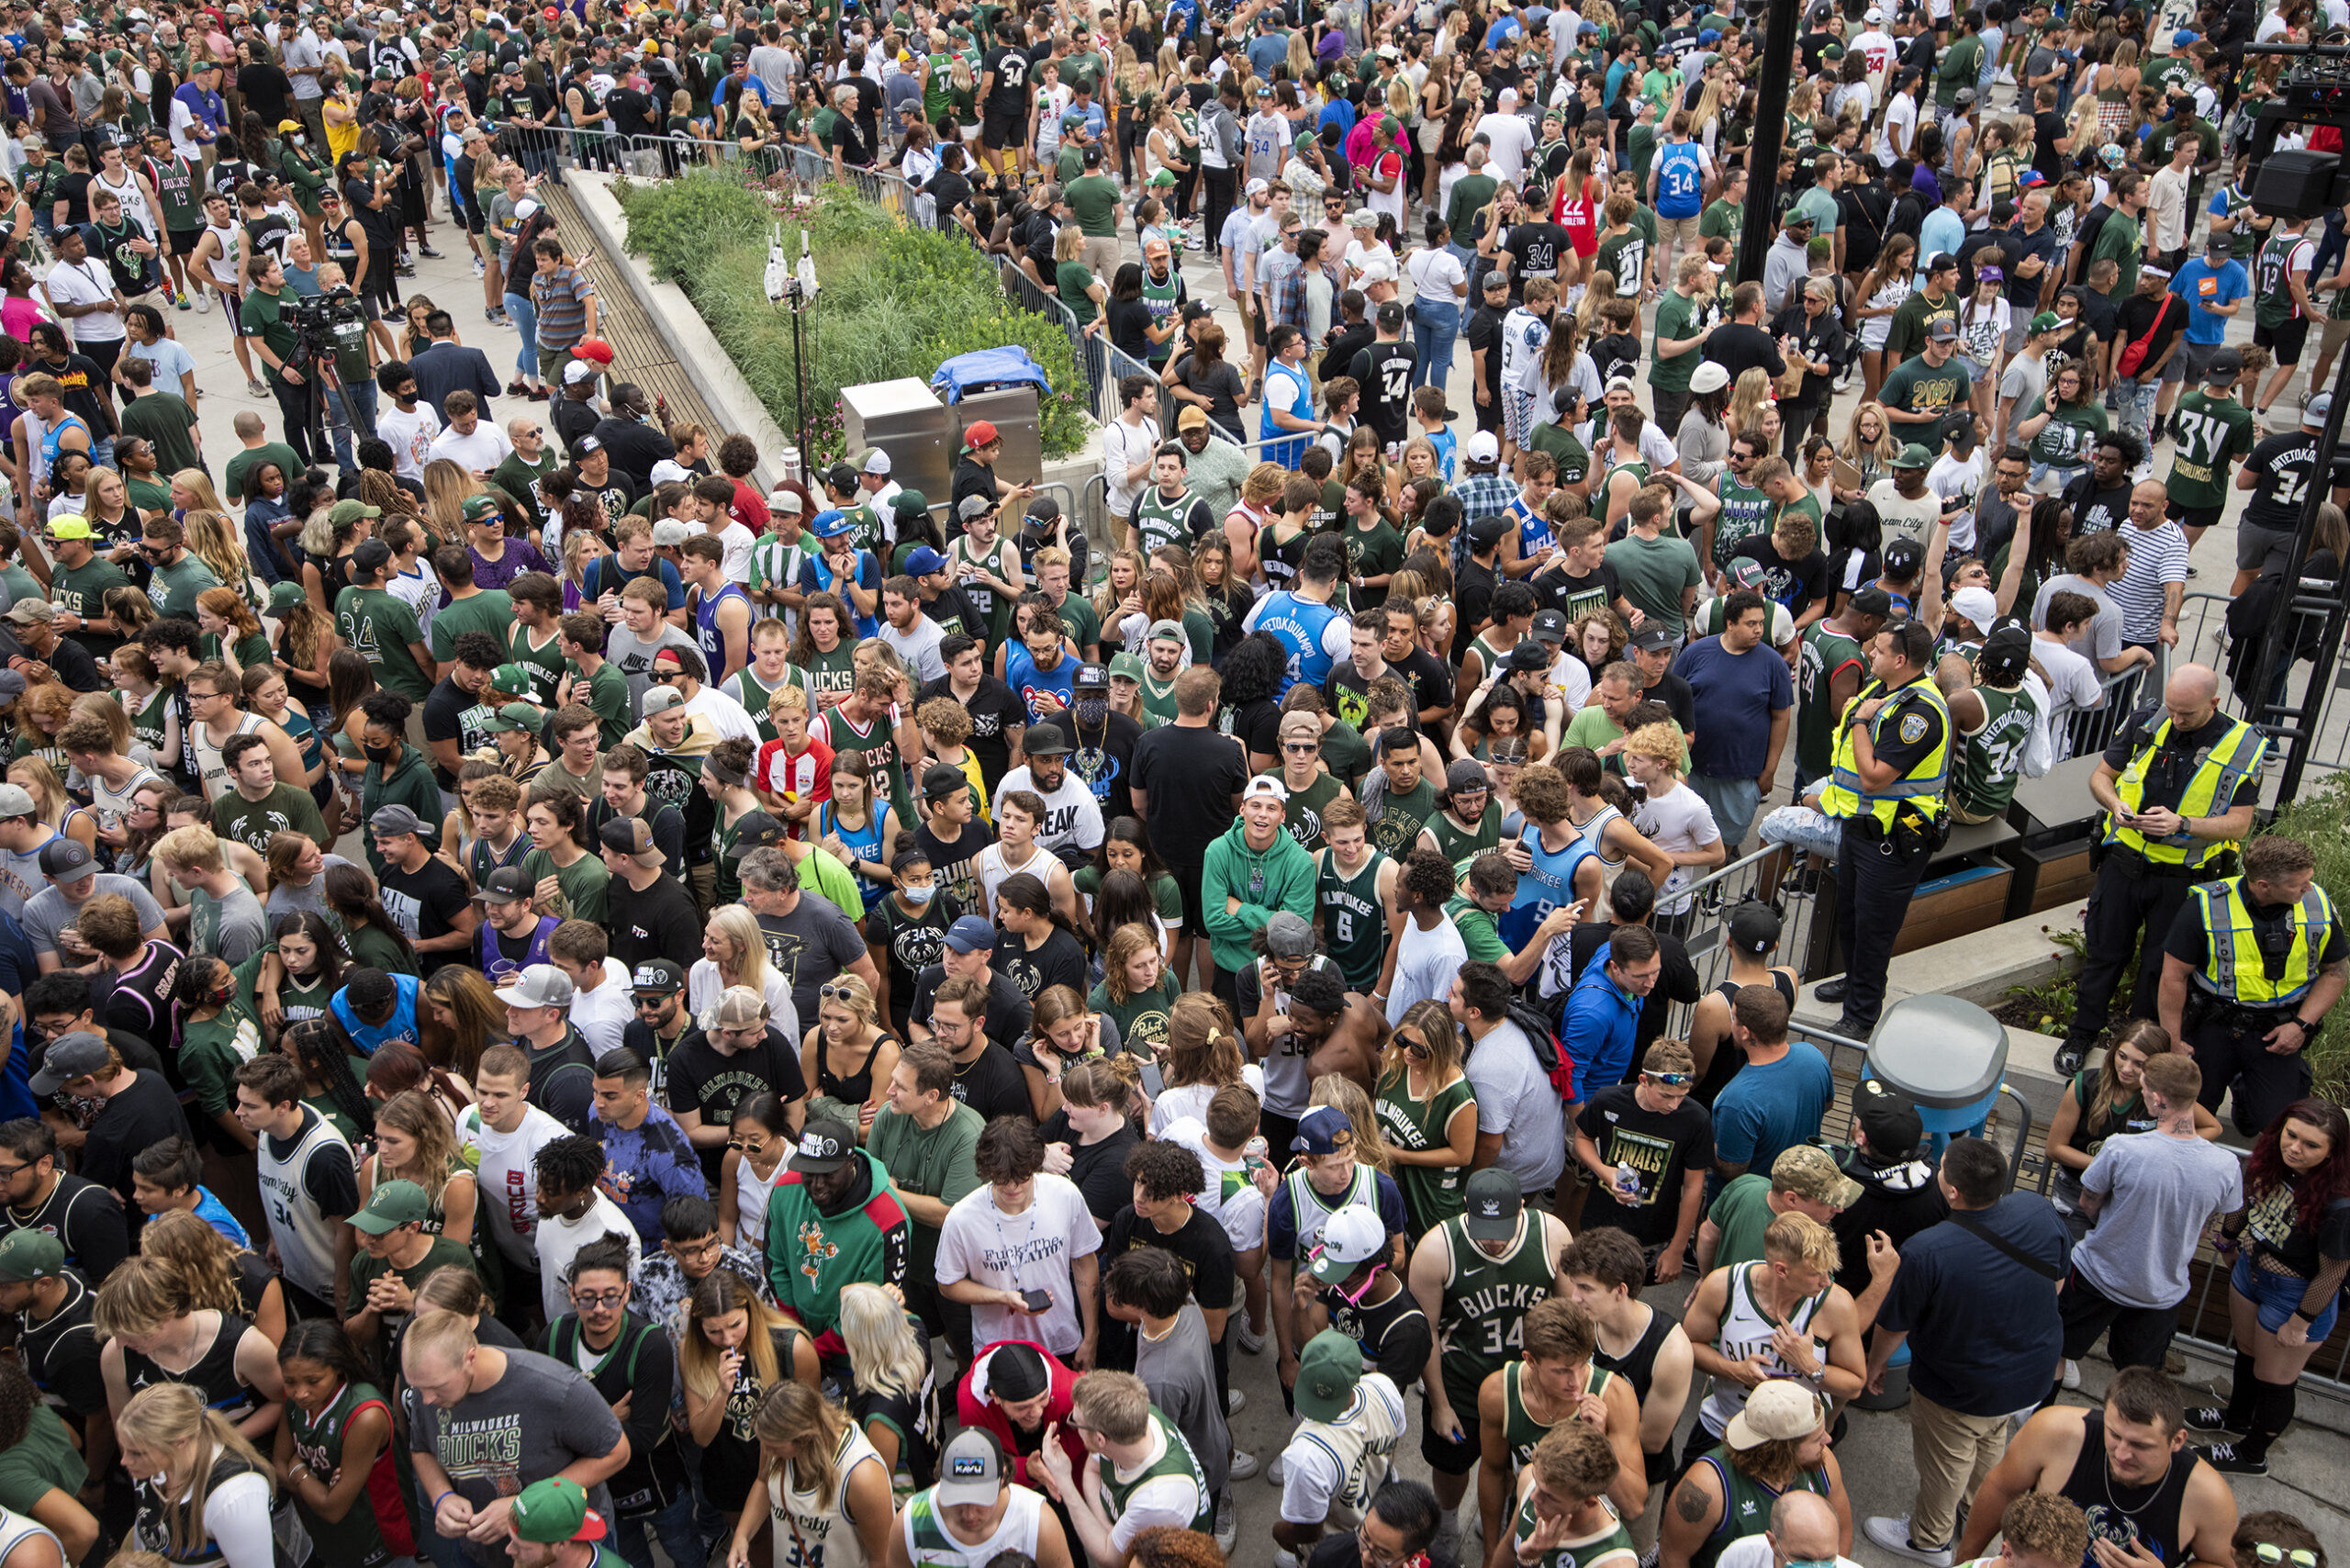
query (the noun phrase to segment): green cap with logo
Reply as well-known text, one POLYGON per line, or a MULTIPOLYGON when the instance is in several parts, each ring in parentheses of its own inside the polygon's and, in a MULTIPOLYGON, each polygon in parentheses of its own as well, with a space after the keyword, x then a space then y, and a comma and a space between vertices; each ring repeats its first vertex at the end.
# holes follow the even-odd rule
POLYGON ((538 710, 526 703, 514 702, 502 705, 488 718, 483 721, 483 728, 492 733, 536 732, 542 716, 538 710))
POLYGON ((1361 1350, 1353 1338, 1335 1330, 1325 1330, 1307 1343, 1300 1356, 1293 1396, 1298 1413, 1311 1419, 1327 1422, 1341 1418, 1356 1394, 1361 1378, 1361 1350))
POLYGON ((60 1238, 44 1231, 20 1227, 0 1238, 0 1282, 26 1282, 63 1273, 65 1270, 64 1249, 60 1238))
POLYGON ((537 689, 530 668, 519 663, 498 665, 492 671, 487 684, 490 689, 501 694, 535 699, 537 689))
POLYGON ((423 1223, 430 1215, 430 1199, 421 1185, 403 1180, 393 1180, 376 1187, 367 1203, 349 1222, 355 1227, 372 1236, 381 1236, 404 1225, 423 1223))
POLYGON ((526 1486, 514 1499, 509 1513, 510 1529, 520 1539, 536 1543, 552 1545, 575 1540, 598 1540, 606 1535, 606 1524, 601 1516, 588 1506, 588 1495, 576 1481, 555 1476, 526 1486))

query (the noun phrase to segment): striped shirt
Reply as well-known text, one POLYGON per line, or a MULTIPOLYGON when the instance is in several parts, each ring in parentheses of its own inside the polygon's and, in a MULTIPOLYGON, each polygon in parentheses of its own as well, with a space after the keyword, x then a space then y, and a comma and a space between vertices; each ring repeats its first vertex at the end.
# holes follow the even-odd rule
POLYGON ((576 344, 586 336, 587 301, 595 295, 594 285, 574 267, 560 264, 553 273, 532 275, 531 294, 537 315, 538 346, 542 349, 566 349, 576 344))
POLYGON ((2151 644, 2157 641, 2161 627, 2166 586, 2187 581, 2189 544, 2180 525, 2166 519, 2151 531, 2131 525, 2120 531, 2130 547, 2125 576, 2107 587, 2109 597, 2122 614, 2124 644, 2151 644))

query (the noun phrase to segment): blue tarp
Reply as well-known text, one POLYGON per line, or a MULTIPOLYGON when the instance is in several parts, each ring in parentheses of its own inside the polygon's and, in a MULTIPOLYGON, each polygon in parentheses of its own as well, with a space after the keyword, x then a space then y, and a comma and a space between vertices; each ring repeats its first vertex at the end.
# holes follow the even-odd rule
POLYGON ((1040 398, 1052 392, 1048 379, 1024 348, 1016 345, 968 353, 943 363, 930 381, 931 387, 943 392, 948 404, 959 401, 968 387, 1027 382, 1036 386, 1040 398))

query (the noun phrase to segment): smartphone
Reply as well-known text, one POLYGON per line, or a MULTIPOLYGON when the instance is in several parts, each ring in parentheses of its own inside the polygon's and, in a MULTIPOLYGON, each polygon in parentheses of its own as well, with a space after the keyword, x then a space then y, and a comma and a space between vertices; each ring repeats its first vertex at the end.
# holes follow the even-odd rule
POLYGON ((1033 1314, 1041 1314, 1047 1310, 1052 1303, 1049 1292, 1043 1290, 1024 1290, 1023 1294, 1024 1302, 1028 1311, 1033 1314))
POLYGON ((1165 1085, 1161 1070, 1155 1062, 1145 1061, 1139 1068, 1139 1081, 1145 1092, 1155 1100, 1163 1093, 1165 1085))

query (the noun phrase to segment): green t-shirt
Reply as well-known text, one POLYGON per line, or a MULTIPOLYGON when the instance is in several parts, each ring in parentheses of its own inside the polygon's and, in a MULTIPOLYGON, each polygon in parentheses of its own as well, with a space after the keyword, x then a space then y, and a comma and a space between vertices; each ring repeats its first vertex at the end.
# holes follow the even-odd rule
POLYGON ((1765 1173, 1748 1171, 1725 1185, 1715 1200, 1707 1215, 1721 1233, 1714 1257, 1714 1267, 1718 1269, 1761 1259, 1763 1255, 1763 1233, 1776 1216, 1768 1204, 1772 1179, 1765 1173))
MULTIPOLYGON (((285 316, 299 297, 289 283, 276 295, 268 294, 257 288, 245 294, 241 308, 241 320, 247 336, 258 336, 281 361, 296 351, 296 334, 285 316)), ((279 379, 279 370, 272 366, 267 373, 272 383, 279 379)))
POLYGON ((1724 237, 1729 240, 1733 252, 1737 250, 1742 229, 1743 207, 1726 199, 1719 199, 1707 206, 1700 218, 1700 234, 1703 239, 1724 237))
POLYGON ((599 856, 585 852, 567 868, 557 868, 546 851, 534 848, 524 857, 520 868, 526 883, 534 887, 538 881, 551 875, 556 879, 559 891, 548 912, 561 918, 569 917, 601 923, 607 919, 606 890, 610 873, 599 856))
MULTIPOLYGON (((1383 516, 1368 532, 1349 524, 1342 534, 1347 553, 1349 575, 1368 577, 1392 574, 1403 563, 1403 537, 1383 516)), ((1353 588, 1349 596, 1356 610, 1377 609, 1387 599, 1388 589, 1385 584, 1353 588)))
MULTIPOLYGON (((443 1267, 455 1267, 476 1272, 470 1251, 463 1245, 443 1235, 436 1235, 422 1260, 407 1269, 397 1268, 387 1260, 373 1257, 361 1248, 352 1259, 344 1305, 345 1316, 354 1316, 364 1306, 367 1289, 375 1280, 387 1274, 395 1275, 413 1292, 432 1271, 443 1267)), ((404 1319, 406 1315, 385 1314, 387 1320, 396 1316, 404 1319)))
POLYGON ((52 1487, 72 1498, 86 1482, 89 1471, 61 1418, 50 1406, 35 1402, 27 1433, 18 1443, 0 1453, 0 1506, 30 1519, 36 1506, 52 1487))
POLYGON ((1081 262, 1073 260, 1059 263, 1056 277, 1061 301, 1072 313, 1080 329, 1091 323, 1097 313, 1097 307, 1088 292, 1095 281, 1093 272, 1081 262))
POLYGON ((1080 651, 1099 644, 1101 633, 1100 620, 1091 604, 1080 592, 1070 591, 1057 609, 1058 617, 1080 651))
MULTIPOLYGON (((2029 454, 2032 463, 2056 467, 2076 467, 2087 463, 2096 442, 2110 426, 2102 404, 2093 398, 2076 405, 2059 405, 2031 443, 2029 454)), ((2019 417, 2025 419, 2035 418, 2049 409, 2045 394, 2019 417)))
POLYGON ((2199 388, 2182 395, 2170 426, 2177 445, 2166 487, 2168 499, 2188 510, 2217 508, 2226 501, 2229 466, 2247 455, 2258 438, 2254 413, 2231 395, 2214 398, 2199 388))
MULTIPOLYGON (((79 567, 53 566, 49 599, 57 608, 85 618, 104 615, 103 595, 112 588, 130 586, 129 578, 123 571, 102 555, 95 555, 79 567)), ((73 633, 95 655, 110 654, 121 640, 118 637, 100 637, 85 631, 73 633)))
POLYGON ((201 1022, 183 1021, 178 1058, 181 1070, 199 1109, 214 1119, 231 1111, 235 1103, 235 1070, 254 1058, 263 1044, 258 1024, 242 1002, 231 1000, 214 1018, 201 1022))
POLYGON ((1447 915, 1462 939, 1468 959, 1496 963, 1508 956, 1508 949, 1498 935, 1496 917, 1465 897, 1457 897, 1447 905, 1447 915))
POLYGON ((190 551, 176 563, 153 566, 148 592, 162 615, 195 619, 196 598, 207 588, 223 586, 210 566, 190 551))
MULTIPOLYGON (((198 418, 178 391, 157 386, 122 407, 118 420, 124 434, 140 436, 154 444, 160 471, 166 475, 197 465, 200 460, 193 432, 198 418)), ((289 478, 299 473, 297 468, 281 469, 289 478)))
POLYGON ((506 589, 481 589, 464 599, 453 599, 435 612, 428 639, 429 650, 436 660, 445 664, 454 659, 454 640, 462 633, 480 631, 494 637, 504 650, 509 631, 515 623, 512 601, 506 589))
POLYGON ((1118 1027, 1120 1037, 1129 1051, 1142 1046, 1155 1054, 1166 1047, 1169 1033, 1169 1014, 1182 991, 1171 974, 1162 974, 1155 989, 1132 994, 1124 1003, 1113 1002, 1105 982, 1096 984, 1091 991, 1088 1004, 1092 1010, 1108 1015, 1118 1027))
POLYGON ((364 588, 354 585, 341 589, 335 605, 336 626, 346 644, 375 666, 379 684, 420 702, 430 694, 432 685, 411 653, 411 644, 421 645, 424 637, 409 605, 381 588, 364 588))
POLYGON ((1662 532, 1653 540, 1643 539, 1636 532, 1608 544, 1606 559, 1617 571, 1619 587, 1628 602, 1678 640, 1685 628, 1682 594, 1702 582, 1702 573, 1694 549, 1686 541, 1662 532))
POLYGON ((1123 195, 1116 184, 1102 174, 1089 174, 1071 182, 1064 188, 1064 199, 1084 235, 1090 238, 1116 238, 1118 231, 1118 214, 1123 195))
MULTIPOLYGON (((946 1118, 935 1128, 924 1129, 914 1117, 886 1105, 877 1114, 867 1139, 867 1148, 889 1169, 893 1182, 901 1190, 939 1200, 950 1207, 979 1185, 974 1162, 977 1143, 986 1120, 970 1105, 955 1102, 946 1118)), ((916 1230, 929 1230, 934 1256, 936 1229, 914 1221, 916 1230)))
POLYGON ((534 465, 525 461, 518 452, 509 454, 491 475, 490 483, 509 497, 525 511, 532 525, 543 526, 546 512, 539 489, 540 481, 563 465, 557 454, 552 446, 543 449, 539 463, 534 465))
POLYGON ((1682 295, 1676 288, 1668 288, 1657 305, 1651 347, 1651 363, 1647 378, 1651 386, 1661 390, 1687 391, 1695 368, 1703 360, 1703 350, 1693 350, 1673 357, 1664 357, 1659 347, 1660 341, 1679 341, 1694 335, 1689 327, 1698 301, 1682 295))
POLYGON ((277 832, 300 833, 324 846, 332 842, 317 804, 308 790, 298 785, 280 782, 262 800, 254 802, 232 787, 211 803, 210 822, 217 834, 245 845, 265 857, 271 837, 277 832))
POLYGON ((1454 185, 1447 205, 1446 221, 1456 243, 1470 244, 1470 228, 1474 215, 1494 200, 1497 185, 1493 176, 1478 173, 1463 174, 1454 185))
POLYGON ((1886 378, 1879 398, 1887 408, 1941 415, 1967 402, 1971 392, 1971 375, 1964 357, 1954 353, 1939 368, 1929 364, 1922 354, 1904 361, 1886 378))
POLYGON ((1954 107, 1957 93, 1964 87, 1973 87, 1977 82, 1983 46, 1978 36, 1969 33, 1955 39, 1944 54, 1936 73, 1936 103, 1941 109, 1949 110, 1954 107))
POLYGON ((2143 252, 2143 234, 2139 221, 2127 213, 2116 208, 2099 229, 2089 257, 2090 264, 2109 258, 2116 263, 2120 274, 2111 291, 2113 298, 2123 298, 2134 290, 2143 252))

